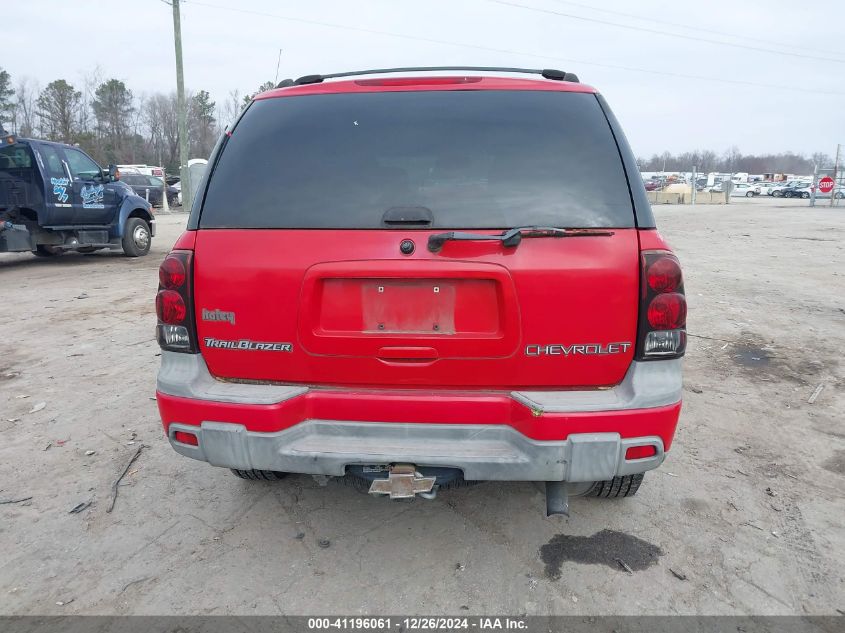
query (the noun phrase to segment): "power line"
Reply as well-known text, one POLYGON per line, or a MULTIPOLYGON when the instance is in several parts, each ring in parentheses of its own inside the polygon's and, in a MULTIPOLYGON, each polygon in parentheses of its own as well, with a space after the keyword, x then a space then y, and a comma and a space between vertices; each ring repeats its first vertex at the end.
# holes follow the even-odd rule
POLYGON ((410 40, 441 45, 453 46, 484 51, 529 57, 549 61, 558 61, 595 67, 679 78, 796 92, 807 94, 817 94, 845 96, 845 92, 831 91, 739 80, 716 77, 687 74, 637 67, 610 64, 570 58, 565 58, 500 48, 468 44, 464 43, 366 28, 338 24, 303 18, 287 16, 260 11, 216 5, 199 0, 182 0, 185 4, 238 13, 266 17, 292 22, 319 26, 362 33, 410 40))
POLYGON ((567 13, 525 5, 505 0, 487 0, 493 3, 540 13, 593 23, 611 26, 619 28, 676 38, 725 46, 792 57, 845 64, 845 59, 839 59, 801 54, 747 45, 716 40, 700 37, 641 27, 567 13))
POLYGON ((744 34, 731 33, 724 31, 686 24, 664 20, 646 16, 610 10, 566 0, 552 0, 557 3, 564 4, 597 12, 620 16, 690 30, 719 35, 732 38, 739 38, 756 42, 778 46, 782 48, 789 48, 840 56, 845 56, 845 52, 839 51, 833 51, 777 42, 773 40, 751 37, 744 34))

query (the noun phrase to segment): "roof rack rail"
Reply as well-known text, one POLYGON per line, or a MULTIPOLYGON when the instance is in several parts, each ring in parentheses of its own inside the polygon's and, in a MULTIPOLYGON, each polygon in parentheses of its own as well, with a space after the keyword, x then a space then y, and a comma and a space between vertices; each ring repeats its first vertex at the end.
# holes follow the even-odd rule
POLYGON ((484 72, 505 72, 527 74, 536 74, 551 80, 579 83, 579 79, 576 74, 554 69, 533 69, 506 67, 469 66, 436 66, 434 67, 403 67, 342 72, 322 75, 318 74, 306 75, 295 80, 285 79, 278 84, 276 88, 288 87, 294 85, 300 85, 320 83, 326 79, 330 79, 362 75, 428 71, 461 71, 484 72))

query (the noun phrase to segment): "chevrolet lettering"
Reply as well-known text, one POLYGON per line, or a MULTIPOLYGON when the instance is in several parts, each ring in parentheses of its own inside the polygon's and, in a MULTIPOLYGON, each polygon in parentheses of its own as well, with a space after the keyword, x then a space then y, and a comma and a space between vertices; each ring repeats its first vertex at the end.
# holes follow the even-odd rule
POLYGON ((546 345, 530 344, 526 347, 525 354, 528 356, 560 355, 564 356, 577 355, 604 355, 626 353, 632 344, 629 342, 616 342, 605 344, 550 344, 546 345))

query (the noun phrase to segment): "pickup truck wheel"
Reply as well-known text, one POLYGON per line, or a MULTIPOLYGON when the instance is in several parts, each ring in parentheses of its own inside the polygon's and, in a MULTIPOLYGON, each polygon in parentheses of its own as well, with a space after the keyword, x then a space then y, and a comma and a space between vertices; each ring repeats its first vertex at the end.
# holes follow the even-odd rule
POLYGON ((128 219, 123 233, 122 244, 125 255, 129 257, 137 257, 146 255, 149 252, 151 244, 151 234, 149 226, 146 221, 141 218, 133 217, 128 219))
POLYGON ((259 481, 277 481, 282 479, 288 474, 282 472, 263 470, 249 470, 231 469, 231 472, 240 478, 248 480, 259 481))
POLYGON ((58 249, 54 249, 51 247, 43 245, 38 245, 35 251, 33 251, 33 254, 40 257, 53 257, 61 255, 62 251, 58 249))
POLYGON ((635 495, 643 480, 644 476, 643 473, 625 476, 615 477, 612 480, 595 482, 593 488, 588 491, 584 496, 593 497, 610 498, 627 497, 635 495))

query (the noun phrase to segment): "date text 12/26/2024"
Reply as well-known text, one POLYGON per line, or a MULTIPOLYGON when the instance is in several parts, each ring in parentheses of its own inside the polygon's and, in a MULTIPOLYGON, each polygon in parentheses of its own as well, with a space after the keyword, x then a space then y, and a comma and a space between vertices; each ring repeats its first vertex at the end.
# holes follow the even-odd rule
POLYGON ((442 631, 467 630, 527 630, 527 623, 523 618, 501 617, 402 617, 398 618, 384 617, 331 617, 309 618, 307 622, 307 630, 323 630, 374 631, 413 630, 442 631))

